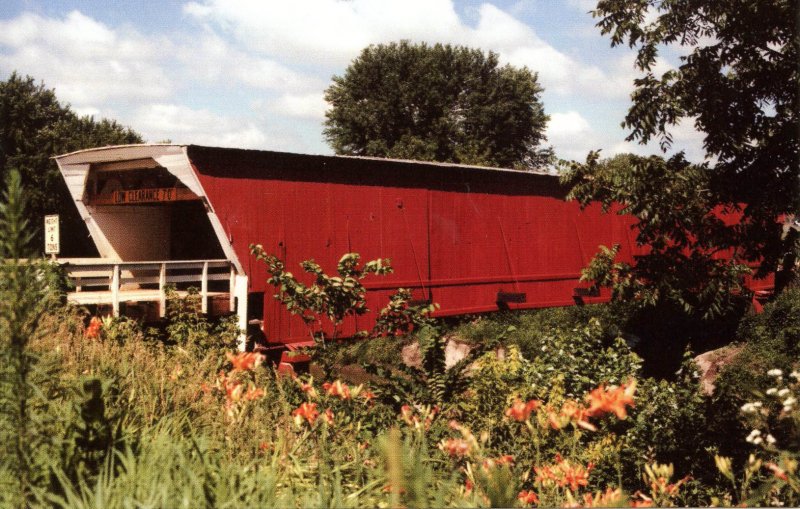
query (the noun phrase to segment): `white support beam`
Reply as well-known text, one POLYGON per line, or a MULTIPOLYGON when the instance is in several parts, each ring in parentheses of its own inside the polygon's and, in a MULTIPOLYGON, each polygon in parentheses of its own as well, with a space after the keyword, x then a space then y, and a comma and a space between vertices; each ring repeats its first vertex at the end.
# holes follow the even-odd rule
POLYGON ((112 296, 112 313, 114 317, 119 317, 120 312, 119 305, 120 277, 120 270, 119 265, 115 264, 112 270, 111 290, 112 296))
POLYGON ((248 280, 247 276, 241 275, 236 275, 234 288, 230 290, 235 294, 236 301, 237 323, 240 333, 238 340, 238 347, 240 351, 245 351, 246 346, 248 321, 247 318, 248 311, 247 307, 248 301, 248 280))
POLYGON ((166 263, 161 263, 159 273, 159 314, 160 318, 164 318, 166 315, 166 263))
POLYGON ((235 266, 231 265, 230 271, 229 288, 229 311, 233 313, 236 309, 236 303, 234 291, 235 286, 236 282, 236 273, 235 266))
POLYGON ((202 266, 201 285, 201 311, 204 315, 208 313, 208 263, 209 262, 205 261, 202 266))

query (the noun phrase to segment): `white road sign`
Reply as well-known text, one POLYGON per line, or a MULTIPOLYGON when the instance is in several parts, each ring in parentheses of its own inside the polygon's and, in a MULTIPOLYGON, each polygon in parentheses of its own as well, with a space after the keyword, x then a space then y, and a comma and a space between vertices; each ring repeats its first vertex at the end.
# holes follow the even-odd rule
POLYGON ((48 215, 44 217, 45 227, 45 254, 58 254, 60 251, 59 215, 48 215))

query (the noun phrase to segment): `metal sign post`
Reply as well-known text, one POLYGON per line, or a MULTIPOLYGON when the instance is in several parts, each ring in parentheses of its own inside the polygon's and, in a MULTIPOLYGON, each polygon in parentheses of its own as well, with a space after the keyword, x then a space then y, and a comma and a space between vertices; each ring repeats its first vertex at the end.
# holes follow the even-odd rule
POLYGON ((52 259, 55 260, 56 256, 60 251, 59 215, 48 215, 44 217, 45 233, 45 253, 50 254, 52 259))

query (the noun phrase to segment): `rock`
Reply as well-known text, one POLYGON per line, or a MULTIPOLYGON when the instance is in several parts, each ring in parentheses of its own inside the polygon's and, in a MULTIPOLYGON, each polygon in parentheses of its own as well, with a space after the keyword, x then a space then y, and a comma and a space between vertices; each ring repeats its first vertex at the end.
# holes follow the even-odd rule
POLYGON ((446 369, 449 369, 468 355, 472 348, 469 344, 455 341, 452 338, 447 341, 445 348, 445 365, 446 369))
POLYGON ((404 364, 410 367, 420 368, 422 363, 422 359, 420 350, 419 345, 417 341, 413 341, 402 348, 401 354, 401 358, 404 364))
POLYGON ((701 390, 707 395, 712 395, 715 388, 714 384, 720 371, 734 359, 742 349, 744 345, 729 345, 724 347, 706 352, 695 357, 694 360, 700 372, 700 378, 701 390))
MULTIPOLYGON (((472 348, 468 343, 462 342, 449 338, 445 346, 445 367, 449 369, 468 355, 472 348)), ((422 363, 422 358, 418 342, 415 341, 403 347, 401 354, 402 362, 410 367, 414 367, 419 368, 422 363)))

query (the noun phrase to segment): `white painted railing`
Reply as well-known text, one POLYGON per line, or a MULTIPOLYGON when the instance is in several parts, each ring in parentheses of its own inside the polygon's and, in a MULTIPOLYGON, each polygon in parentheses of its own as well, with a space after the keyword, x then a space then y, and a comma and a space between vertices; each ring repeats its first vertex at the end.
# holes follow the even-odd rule
POLYGON ((83 304, 111 303, 114 316, 119 316, 119 302, 124 301, 159 301, 160 316, 165 316, 166 306, 166 286, 182 283, 198 283, 200 290, 202 313, 208 313, 209 281, 227 281, 226 292, 229 296, 231 313, 235 310, 235 292, 236 272, 234 266, 227 260, 150 261, 124 262, 116 262, 96 259, 58 259, 76 290, 69 295, 70 300, 83 304))

